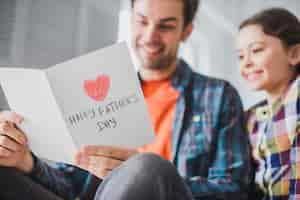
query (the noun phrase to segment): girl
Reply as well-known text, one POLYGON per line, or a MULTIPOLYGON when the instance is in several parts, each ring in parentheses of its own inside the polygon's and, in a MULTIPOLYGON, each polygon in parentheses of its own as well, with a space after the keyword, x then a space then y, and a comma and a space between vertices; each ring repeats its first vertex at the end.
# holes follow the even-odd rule
POLYGON ((296 16, 287 10, 280 8, 271 8, 258 13, 241 23, 236 43, 240 65, 240 74, 253 90, 266 92, 266 100, 252 107, 247 113, 247 124, 250 136, 253 157, 256 162, 255 175, 255 183, 256 187, 255 196, 257 200, 260 193, 263 199, 300 199, 300 108, 300 76, 298 76, 300 69, 300 23, 296 16))

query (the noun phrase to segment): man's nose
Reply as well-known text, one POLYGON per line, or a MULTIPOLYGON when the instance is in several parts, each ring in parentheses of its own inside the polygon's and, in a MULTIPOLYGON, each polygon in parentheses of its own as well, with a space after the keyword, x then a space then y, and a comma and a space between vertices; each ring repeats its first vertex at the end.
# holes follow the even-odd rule
POLYGON ((152 26, 149 26, 146 28, 144 36, 144 40, 147 42, 152 42, 150 43, 158 41, 160 37, 159 31, 157 29, 154 25, 150 25, 152 26))

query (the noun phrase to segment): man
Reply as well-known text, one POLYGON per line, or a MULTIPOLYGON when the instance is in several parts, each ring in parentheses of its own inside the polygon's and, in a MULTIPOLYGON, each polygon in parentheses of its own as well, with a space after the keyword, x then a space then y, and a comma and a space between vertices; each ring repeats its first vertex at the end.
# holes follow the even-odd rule
MULTIPOLYGON (((239 97, 235 90, 226 82, 194 73, 184 61, 177 58, 178 45, 187 39, 193 30, 192 22, 198 6, 198 0, 132 0, 132 41, 135 52, 140 62, 139 74, 143 90, 156 134, 156 139, 153 144, 147 145, 136 150, 129 150, 116 147, 90 146, 83 148, 76 156, 76 166, 85 169, 105 181, 101 182, 91 175, 77 168, 58 164, 55 169, 47 165, 31 154, 26 147, 27 141, 23 135, 10 121, 17 122, 19 118, 12 113, 2 113, 0 148, 0 162, 2 166, 9 166, 4 170, 11 170, 11 166, 28 175, 19 182, 27 182, 30 176, 30 182, 35 188, 40 187, 44 193, 54 193, 58 196, 68 199, 85 194, 94 195, 94 189, 99 185, 95 199, 233 199, 244 199, 249 180, 249 153, 247 137, 243 124, 243 111, 239 97), (172 162, 177 169, 177 171, 165 160, 160 159, 152 154, 137 154, 141 152, 153 152, 172 162)), ((14 177, 20 177, 17 172, 13 172, 14 177)))

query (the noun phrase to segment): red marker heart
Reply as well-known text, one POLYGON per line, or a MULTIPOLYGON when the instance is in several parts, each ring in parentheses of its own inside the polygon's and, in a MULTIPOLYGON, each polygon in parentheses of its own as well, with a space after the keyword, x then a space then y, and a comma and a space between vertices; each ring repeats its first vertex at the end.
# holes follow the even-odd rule
POLYGON ((96 101, 103 101, 105 98, 107 96, 110 85, 110 77, 106 75, 100 75, 98 76, 97 76, 96 80, 85 80, 84 83, 84 89, 86 94, 91 98, 96 101))

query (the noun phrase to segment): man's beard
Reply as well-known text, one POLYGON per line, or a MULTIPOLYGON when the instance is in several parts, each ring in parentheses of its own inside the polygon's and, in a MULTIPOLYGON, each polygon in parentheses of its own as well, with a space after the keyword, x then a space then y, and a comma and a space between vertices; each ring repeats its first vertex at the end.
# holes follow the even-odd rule
POLYGON ((157 58, 153 60, 148 60, 143 57, 144 56, 138 55, 142 69, 143 68, 157 70, 161 70, 165 69, 169 67, 173 64, 176 59, 176 55, 168 54, 169 55, 162 56, 157 58))

